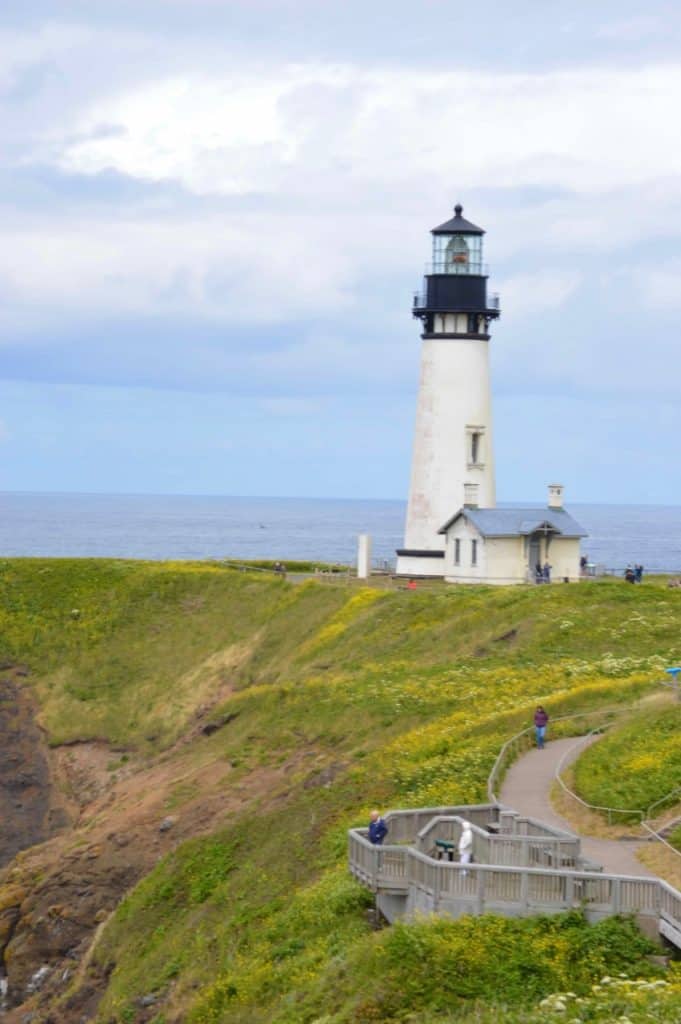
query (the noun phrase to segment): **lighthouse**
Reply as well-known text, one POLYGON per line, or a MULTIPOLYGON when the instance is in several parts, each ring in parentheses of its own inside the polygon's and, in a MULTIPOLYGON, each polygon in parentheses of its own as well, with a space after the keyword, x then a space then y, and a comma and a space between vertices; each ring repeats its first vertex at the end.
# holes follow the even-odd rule
POLYGON ((500 315, 498 297, 487 298, 487 270, 483 256, 484 230, 464 218, 462 205, 455 206, 454 217, 432 230, 432 262, 427 266, 422 291, 414 297, 413 314, 422 324, 421 367, 404 547, 398 550, 397 571, 399 575, 444 577, 446 538, 440 530, 461 508, 495 508, 495 489, 489 361, 490 323, 500 315))

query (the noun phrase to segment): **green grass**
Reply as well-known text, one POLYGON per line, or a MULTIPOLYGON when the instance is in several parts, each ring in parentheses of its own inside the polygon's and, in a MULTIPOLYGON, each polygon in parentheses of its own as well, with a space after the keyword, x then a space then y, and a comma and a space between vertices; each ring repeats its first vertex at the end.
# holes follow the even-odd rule
MULTIPOLYGON (((647 811, 651 804, 661 799, 681 785, 681 706, 668 706, 662 709, 640 712, 620 727, 613 728, 600 740, 581 755, 575 765, 575 782, 579 796, 591 803, 602 806, 647 811)), ((637 815, 628 815, 629 820, 638 820, 637 815)), ((670 802, 678 802, 677 796, 670 802)))
MULTIPOLYGON (((438 979, 468 962, 456 988, 471 1007, 485 997, 487 1020, 499 995, 498 962, 467 961, 460 950, 494 926, 499 943, 512 950, 532 949, 529 974, 523 975, 520 955, 505 957, 511 998, 532 1002, 565 984, 587 986, 602 969, 615 970, 616 955, 593 952, 601 941, 638 949, 627 924, 595 932, 580 923, 506 922, 404 927, 376 937, 366 919, 367 894, 346 876, 346 827, 364 821, 369 809, 476 801, 484 798, 487 776, 502 742, 529 723, 533 707, 541 701, 552 715, 632 702, 655 689, 664 667, 681 657, 681 595, 653 582, 627 589, 620 581, 545 588, 458 588, 391 592, 310 582, 296 587, 274 577, 205 565, 73 560, 8 560, 0 564, 0 658, 27 663, 52 743, 99 736, 140 756, 157 753, 190 727, 198 707, 214 704, 209 717, 237 713, 227 728, 202 741, 202 757, 236 764, 234 780, 289 761, 292 767, 262 805, 254 803, 221 832, 185 844, 162 861, 121 904, 96 949, 95 962, 112 971, 98 1019, 119 1022, 134 1018, 135 999, 157 990, 166 1020, 284 1022, 448 1019, 449 1005, 439 1004, 416 968, 401 976, 398 940, 439 954, 438 979), (393 1017, 379 1017, 371 1006, 386 965, 391 980, 381 991, 393 1017)), ((166 797, 172 810, 195 795, 195 787, 178 785, 166 797)), ((641 970, 638 951, 625 970, 641 970)))
POLYGON ((283 563, 287 572, 298 573, 309 573, 322 572, 336 574, 340 573, 344 574, 348 572, 348 566, 342 564, 319 561, 278 559, 243 560, 227 558, 223 561, 219 561, 215 564, 229 567, 235 565, 243 565, 258 569, 275 570, 275 565, 283 563))
MULTIPOLYGON (((568 991, 584 997, 602 976, 621 972, 652 977, 659 973, 644 958, 656 948, 627 920, 610 919, 590 928, 577 912, 522 920, 485 915, 482 919, 467 917, 454 921, 444 919, 397 925, 359 941, 343 964, 331 964, 310 997, 297 1000, 290 1012, 275 1019, 282 1022, 309 1021, 323 1014, 336 1024, 366 1020, 395 1021, 403 1018, 405 1004, 413 1012, 445 1013, 475 1001, 488 1001, 491 992, 503 1006, 531 1007, 554 991, 568 991)), ((209 1022, 211 1015, 198 1013, 194 1019, 209 1022)))
MULTIPOLYGON (((188 563, 166 564, 116 561, 26 559, 0 562, 0 660, 27 663, 42 707, 42 722, 54 744, 99 737, 121 747, 159 749, 171 743, 186 725, 196 707, 228 685, 243 685, 242 667, 257 631, 286 607, 290 591, 281 580, 188 563)), ((310 628, 314 628, 316 612, 332 612, 343 600, 342 595, 324 591, 310 615, 310 628)))

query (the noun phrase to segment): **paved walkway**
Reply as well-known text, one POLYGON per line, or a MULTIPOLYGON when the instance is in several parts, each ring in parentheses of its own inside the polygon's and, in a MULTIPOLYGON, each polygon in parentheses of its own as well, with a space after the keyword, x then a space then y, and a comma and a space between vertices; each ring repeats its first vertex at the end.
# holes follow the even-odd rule
MULTIPOLYGON (((589 743, 580 743, 577 737, 552 741, 542 750, 533 750, 522 756, 511 766, 503 783, 500 796, 501 802, 525 816, 535 817, 551 825, 565 830, 574 834, 574 830, 566 820, 556 813, 550 801, 550 792, 554 781, 557 764, 564 753, 575 746, 575 758, 589 743)), ((585 857, 603 866, 604 873, 632 875, 655 877, 635 856, 636 850, 647 844, 637 840, 614 840, 580 837, 582 850, 585 857)))

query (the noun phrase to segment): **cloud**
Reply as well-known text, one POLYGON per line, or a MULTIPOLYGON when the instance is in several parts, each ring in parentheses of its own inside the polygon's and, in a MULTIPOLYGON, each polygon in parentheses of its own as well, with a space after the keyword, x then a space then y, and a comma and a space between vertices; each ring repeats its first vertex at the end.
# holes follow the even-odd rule
POLYGON ((534 273, 518 274, 502 280, 500 286, 503 299, 504 315, 513 320, 522 321, 532 314, 541 313, 564 305, 579 287, 581 276, 578 271, 555 271, 547 270, 534 273))
POLYGON ((678 358, 664 339, 679 333, 672 293, 681 228, 681 155, 672 130, 681 97, 681 66, 666 60, 612 61, 617 32, 593 46, 598 28, 629 17, 622 4, 601 8, 588 24, 579 10, 540 47, 527 30, 536 23, 536 5, 527 5, 490 27, 490 13, 468 12, 465 23, 437 4, 438 18, 410 21, 409 54, 393 49, 405 30, 398 17, 414 10, 397 0, 391 9, 379 2, 367 16, 386 30, 357 40, 355 0, 332 12, 276 0, 266 23, 245 4, 216 5, 188 31, 189 6, 152 3, 136 20, 126 5, 68 5, 73 19, 45 21, 32 32, 0 30, 0 125, 6 145, 0 158, 0 353, 6 378, 255 396, 263 414, 280 422, 330 395, 374 394, 381 402, 413 392, 418 376, 419 328, 410 318, 410 294, 429 255, 428 227, 443 220, 460 197, 470 218, 486 226, 492 290, 500 289, 503 318, 494 328, 493 352, 501 389, 507 394, 631 391, 667 393, 678 358), (646 332, 649 371, 621 354, 635 348, 637 332, 646 332), (152 10, 168 13, 162 30, 150 31, 152 10), (505 45, 491 52, 489 31, 505 34, 505 45), (558 35, 565 52, 548 68, 558 35), (299 40, 302 11, 310 34, 299 40), (215 33, 230 14, 230 32, 215 33))
POLYGON ((433 73, 384 69, 367 70, 354 66, 282 65, 264 71, 258 67, 221 77, 192 75, 170 78, 93 104, 81 112, 74 130, 86 136, 100 124, 120 125, 119 134, 65 144, 58 160, 68 170, 91 174, 109 168, 148 180, 175 179, 197 193, 244 194, 255 191, 273 191, 292 182, 291 169, 302 172, 304 182, 323 189, 322 176, 330 174, 332 192, 339 176, 356 187, 380 181, 405 185, 423 176, 457 181, 459 187, 544 185, 587 191, 657 180, 662 166, 669 177, 681 171, 681 154, 667 126, 674 121, 681 96, 681 68, 672 65, 620 70, 597 69, 518 74, 463 71, 433 73), (413 144, 416 125, 420 144, 413 144))

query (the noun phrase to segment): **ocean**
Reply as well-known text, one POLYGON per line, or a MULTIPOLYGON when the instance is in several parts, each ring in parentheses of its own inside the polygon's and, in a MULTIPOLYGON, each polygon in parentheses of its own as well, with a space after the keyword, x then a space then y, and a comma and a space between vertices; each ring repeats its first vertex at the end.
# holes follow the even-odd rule
MULTIPOLYGON (((403 544, 405 502, 386 500, 77 494, 0 493, 0 556, 111 557, 146 559, 242 559, 319 560, 351 564, 356 556, 357 534, 370 533, 375 564, 388 567, 393 564, 395 549, 403 544)), ((568 509, 590 534, 582 546, 590 561, 620 572, 627 564, 639 562, 649 571, 681 572, 681 506, 572 504, 568 509)))

